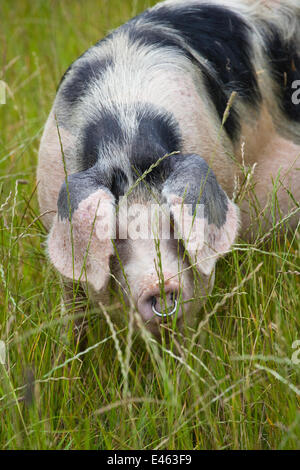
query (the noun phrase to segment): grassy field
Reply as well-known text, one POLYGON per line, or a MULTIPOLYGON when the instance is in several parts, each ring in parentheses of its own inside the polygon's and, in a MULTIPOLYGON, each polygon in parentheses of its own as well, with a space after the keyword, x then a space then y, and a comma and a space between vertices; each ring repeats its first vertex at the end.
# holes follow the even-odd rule
POLYGON ((81 353, 72 335, 72 324, 79 305, 65 306, 62 301, 62 283, 44 255, 46 233, 38 216, 35 175, 39 140, 61 76, 70 63, 87 48, 112 29, 152 3, 140 0, 65 0, 2 0, 0 7, 0 80, 7 82, 6 104, 0 105, 0 338, 7 346, 6 365, 0 365, 0 449, 300 449, 300 367, 293 358, 293 343, 300 338, 299 233, 282 233, 276 226, 265 239, 262 234, 254 245, 247 245, 240 239, 233 252, 218 264, 215 287, 199 317, 197 336, 177 337, 170 346, 157 344, 147 333, 133 333, 129 314, 122 324, 109 322, 96 311, 85 306, 89 323, 87 347, 81 353))

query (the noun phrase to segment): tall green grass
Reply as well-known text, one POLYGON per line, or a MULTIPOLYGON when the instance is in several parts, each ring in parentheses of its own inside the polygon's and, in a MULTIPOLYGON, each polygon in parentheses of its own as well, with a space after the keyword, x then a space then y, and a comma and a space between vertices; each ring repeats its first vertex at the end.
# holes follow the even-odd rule
POLYGON ((294 340, 300 340, 299 233, 284 233, 275 227, 267 237, 259 236, 256 244, 248 245, 240 240, 233 252, 218 264, 215 287, 199 317, 198 334, 178 335, 169 343, 158 344, 144 329, 137 333, 133 328, 133 311, 124 309, 124 322, 115 322, 113 314, 114 305, 101 312, 79 301, 70 305, 63 304, 61 280, 44 256, 46 234, 38 214, 35 175, 39 139, 60 78, 67 66, 87 48, 110 30, 150 4, 146 1, 113 0, 59 1, 2 0, 0 7, 0 80, 7 82, 7 103, 0 106, 0 339, 7 344, 7 364, 0 366, 0 449, 295 449, 300 447, 300 366, 292 360, 294 340), (82 352, 72 333, 74 318, 82 311, 89 325, 87 343, 82 352))

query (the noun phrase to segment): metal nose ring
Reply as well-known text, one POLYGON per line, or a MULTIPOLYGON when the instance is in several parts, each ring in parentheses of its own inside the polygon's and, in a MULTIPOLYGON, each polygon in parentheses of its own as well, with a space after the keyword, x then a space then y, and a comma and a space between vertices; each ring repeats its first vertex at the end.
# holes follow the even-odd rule
POLYGON ((177 307, 177 301, 178 300, 174 299, 174 305, 173 309, 169 312, 165 313, 158 312, 155 308, 156 303, 156 299, 154 298, 153 298, 152 305, 152 310, 154 313, 156 315, 162 318, 166 318, 173 315, 176 311, 177 307))

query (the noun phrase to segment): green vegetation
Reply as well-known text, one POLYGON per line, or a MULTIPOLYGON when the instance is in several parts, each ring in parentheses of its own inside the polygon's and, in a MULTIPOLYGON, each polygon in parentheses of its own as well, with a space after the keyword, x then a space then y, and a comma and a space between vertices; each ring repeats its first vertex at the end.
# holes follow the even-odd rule
POLYGON ((234 251, 218 264, 215 287, 199 317, 198 335, 176 336, 170 344, 157 344, 144 330, 140 335, 133 330, 130 312, 123 311, 124 322, 110 321, 110 309, 102 316, 95 310, 86 308, 86 318, 89 323, 87 344, 81 353, 72 333, 72 325, 80 304, 63 306, 61 280, 45 257, 46 233, 38 216, 35 175, 39 140, 61 76, 70 63, 99 38, 151 3, 146 1, 118 0, 55 1, 51 0, 2 0, 0 7, 0 79, 7 83, 7 103, 0 106, 0 339, 7 344, 7 362, 0 366, 0 449, 295 449, 300 447, 300 365, 292 361, 294 340, 300 340, 299 233, 280 233, 276 226, 267 237, 259 236, 256 244, 248 245, 240 240, 234 251))

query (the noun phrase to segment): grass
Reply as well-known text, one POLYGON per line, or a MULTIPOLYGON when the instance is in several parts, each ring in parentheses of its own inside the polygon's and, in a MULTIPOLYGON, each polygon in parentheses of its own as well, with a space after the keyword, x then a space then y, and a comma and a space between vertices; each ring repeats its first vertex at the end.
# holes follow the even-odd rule
POLYGON ((299 251, 299 233, 282 233, 275 227, 269 236, 251 245, 239 241, 233 253, 218 263, 215 287, 199 317, 198 338, 177 336, 169 346, 163 341, 160 346, 144 330, 138 335, 132 328, 132 315, 128 311, 122 324, 115 322, 108 308, 100 318, 98 311, 86 306, 86 317, 89 323, 87 347, 81 353, 72 334, 72 325, 79 305, 64 306, 62 302, 62 285, 60 279, 45 257, 45 231, 38 217, 35 175, 39 138, 61 76, 71 61, 107 32, 147 6, 150 2, 122 0, 88 0, 83 3, 74 1, 4 0, 0 6, 0 79, 7 83, 7 103, 0 106, 0 339, 7 344, 7 362, 0 367, 0 449, 296 449, 300 447, 300 366, 292 361, 294 340, 300 340, 299 251))

